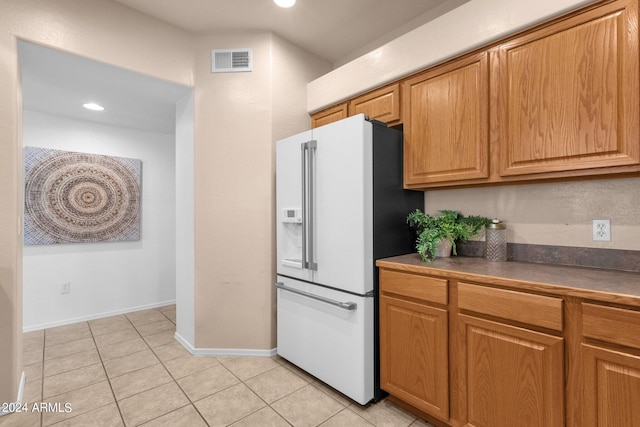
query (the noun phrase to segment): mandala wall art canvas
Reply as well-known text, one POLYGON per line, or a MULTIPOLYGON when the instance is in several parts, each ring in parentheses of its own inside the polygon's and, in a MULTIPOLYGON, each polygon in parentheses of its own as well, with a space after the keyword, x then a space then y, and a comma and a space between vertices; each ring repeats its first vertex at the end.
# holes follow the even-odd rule
POLYGON ((32 147, 25 147, 25 201, 24 244, 31 245, 125 241, 140 240, 141 203, 141 161, 136 159, 32 147))

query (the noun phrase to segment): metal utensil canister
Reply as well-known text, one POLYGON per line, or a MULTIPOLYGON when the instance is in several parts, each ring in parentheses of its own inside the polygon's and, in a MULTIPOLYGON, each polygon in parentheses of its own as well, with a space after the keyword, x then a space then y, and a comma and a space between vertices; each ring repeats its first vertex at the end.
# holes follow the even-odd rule
POLYGON ((492 261, 507 261, 507 233, 506 224, 494 218, 493 222, 485 227, 486 237, 486 259, 492 261))

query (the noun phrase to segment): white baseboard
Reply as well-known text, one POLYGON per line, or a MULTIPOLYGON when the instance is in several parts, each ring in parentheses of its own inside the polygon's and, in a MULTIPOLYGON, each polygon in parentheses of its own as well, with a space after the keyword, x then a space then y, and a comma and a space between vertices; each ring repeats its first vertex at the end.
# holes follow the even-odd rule
MULTIPOLYGON (((23 399, 24 393, 24 389, 26 381, 26 373, 24 370, 21 375, 20 383, 18 391, 18 395, 16 400, 15 403, 18 408, 21 404, 23 399)), ((0 417, 11 413, 14 411, 10 411, 6 408, 0 408, 0 417)))
POLYGON ((277 355, 277 350, 276 348, 269 350, 241 349, 226 349, 204 348, 195 348, 176 332, 174 336, 177 341, 188 351, 193 355, 200 356, 238 356, 261 357, 271 357, 277 355))
POLYGON ((103 318, 143 310, 160 307, 168 305, 175 304, 175 299, 162 302, 155 303, 139 306, 125 308, 111 311, 73 318, 57 321, 44 323, 36 325, 23 326, 23 332, 29 332, 39 330, 81 322, 103 318))

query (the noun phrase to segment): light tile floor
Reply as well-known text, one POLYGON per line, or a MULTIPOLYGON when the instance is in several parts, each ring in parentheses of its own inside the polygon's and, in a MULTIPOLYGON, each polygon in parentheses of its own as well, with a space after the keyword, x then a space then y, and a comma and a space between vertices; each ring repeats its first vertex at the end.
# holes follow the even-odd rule
POLYGON ((126 314, 27 333, 23 342, 23 362, 27 377, 24 396, 27 411, 0 417, 0 427, 87 426, 228 426, 245 427, 262 426, 339 427, 346 426, 433 427, 385 400, 363 407, 336 392, 280 357, 215 357, 193 356, 174 339, 175 325, 175 305, 126 314))

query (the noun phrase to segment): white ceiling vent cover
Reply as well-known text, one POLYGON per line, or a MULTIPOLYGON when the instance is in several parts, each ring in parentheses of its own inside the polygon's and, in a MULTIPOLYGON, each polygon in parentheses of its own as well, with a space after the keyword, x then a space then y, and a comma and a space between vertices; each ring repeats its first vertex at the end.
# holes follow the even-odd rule
POLYGON ((212 49, 212 72, 248 72, 252 71, 252 52, 250 48, 245 48, 241 49, 212 49))

